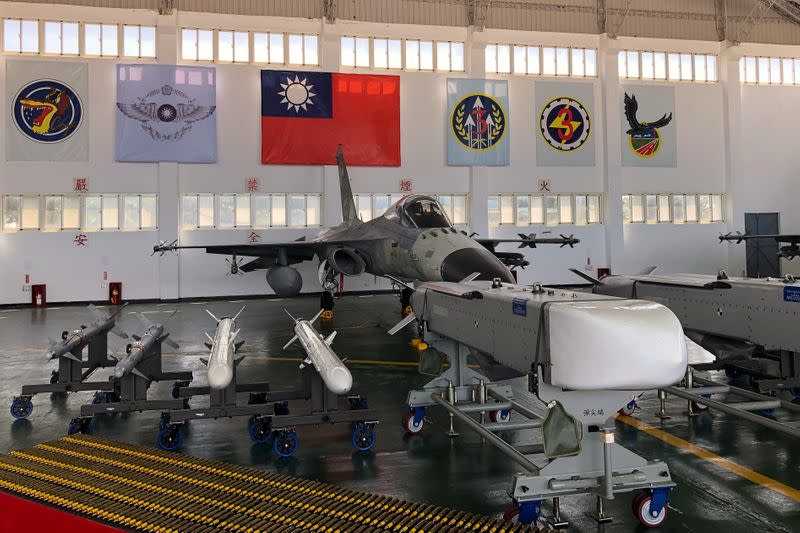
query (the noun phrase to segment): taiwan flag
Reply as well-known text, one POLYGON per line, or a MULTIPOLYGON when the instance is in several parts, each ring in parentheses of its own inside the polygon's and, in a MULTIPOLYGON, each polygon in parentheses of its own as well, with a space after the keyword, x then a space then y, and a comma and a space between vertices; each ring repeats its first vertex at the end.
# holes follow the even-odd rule
POLYGON ((400 166, 400 76, 263 70, 261 74, 262 106, 262 164, 334 165, 338 145, 341 144, 348 166, 400 166))

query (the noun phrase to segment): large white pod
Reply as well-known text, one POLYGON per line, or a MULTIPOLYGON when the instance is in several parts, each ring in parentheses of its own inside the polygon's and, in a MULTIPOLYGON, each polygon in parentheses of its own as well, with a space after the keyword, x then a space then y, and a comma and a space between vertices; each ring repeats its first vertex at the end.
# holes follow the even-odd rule
POLYGON ((604 389, 637 390, 664 387, 678 382, 684 375, 687 365, 687 348, 682 328, 676 316, 664 306, 654 302, 625 300, 602 300, 588 302, 560 303, 549 306, 548 329, 551 385, 580 390, 604 389))

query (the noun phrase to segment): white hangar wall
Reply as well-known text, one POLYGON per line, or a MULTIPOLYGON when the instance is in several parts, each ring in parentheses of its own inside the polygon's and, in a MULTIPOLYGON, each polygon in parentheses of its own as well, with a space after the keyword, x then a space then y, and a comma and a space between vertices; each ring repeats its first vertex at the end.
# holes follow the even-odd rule
MULTIPOLYGON (((401 72, 401 166, 397 168, 350 168, 354 193, 397 193, 401 178, 412 178, 415 192, 469 194, 469 228, 482 235, 513 236, 518 232, 575 234, 582 242, 572 250, 545 246, 524 252, 533 265, 520 273, 523 282, 570 283, 575 279, 566 269, 591 263, 593 268, 610 266, 615 273, 630 273, 652 264, 667 272, 713 272, 722 267, 740 273, 744 249, 715 243, 718 232, 742 228, 744 210, 781 210, 784 230, 791 230, 798 216, 787 193, 796 165, 791 135, 765 136, 760 122, 766 97, 780 108, 782 116, 791 116, 800 101, 798 87, 748 87, 738 84, 738 55, 727 49, 720 58, 720 83, 662 83, 675 87, 678 142, 678 167, 665 169, 621 167, 620 156, 620 123, 621 83, 617 74, 617 51, 625 48, 720 53, 719 43, 562 34, 489 29, 478 33, 467 29, 342 21, 327 25, 320 20, 191 13, 159 16, 156 12, 50 5, 47 19, 157 25, 158 63, 179 64, 176 40, 182 27, 319 33, 321 70, 339 70, 339 36, 344 35, 420 38, 466 42, 467 72, 458 74, 401 72), (545 167, 536 165, 534 105, 536 77, 484 74, 483 51, 487 42, 598 47, 598 78, 585 81, 594 87, 596 165, 592 167, 545 167), (510 81, 511 163, 508 167, 455 167, 446 165, 446 96, 443 81, 449 77, 501 77, 510 81), (602 193, 603 221, 602 225, 541 227, 488 227, 487 197, 493 194, 536 193, 538 179, 551 179, 553 193, 602 193), (726 222, 714 224, 622 224, 621 194, 629 192, 670 193, 723 192, 727 199, 726 222)), ((218 162, 212 165, 119 163, 114 161, 114 67, 125 59, 79 59, 89 64, 89 97, 90 161, 78 163, 8 162, 5 152, 5 126, 9 111, 5 96, 0 104, 0 194, 70 194, 74 177, 88 177, 92 193, 159 193, 159 230, 89 233, 88 247, 73 246, 74 232, 24 231, 0 234, 0 304, 26 302, 30 296, 21 290, 26 273, 33 283, 47 283, 49 301, 100 300, 107 296, 102 273, 107 272, 110 281, 123 281, 125 299, 270 294, 263 272, 225 278, 225 259, 195 251, 152 258, 148 252, 157 241, 180 237, 182 245, 245 242, 250 229, 179 231, 180 197, 186 193, 243 193, 246 178, 259 177, 262 192, 322 193, 323 225, 336 225, 340 216, 337 176, 335 167, 260 165, 259 66, 217 64, 218 162)), ((260 229, 263 242, 289 240, 316 233, 312 229, 260 229)), ((3 16, 29 17, 34 4, 0 2, 3 16)), ((351 290, 389 287, 385 282, 366 276, 346 281, 351 290)), ((302 266, 305 291, 318 291, 315 264, 302 266)), ((0 90, 4 92, 7 61, 18 59, 47 60, 0 54, 0 90)), ((771 47, 773 55, 786 55, 785 47, 771 47)))

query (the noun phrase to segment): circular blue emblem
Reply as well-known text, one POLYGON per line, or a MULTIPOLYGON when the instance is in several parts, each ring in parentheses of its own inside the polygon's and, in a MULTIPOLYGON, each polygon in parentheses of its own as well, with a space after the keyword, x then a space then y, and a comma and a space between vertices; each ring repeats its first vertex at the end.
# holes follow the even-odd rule
POLYGON ((80 126, 82 122, 82 105, 79 97, 75 91, 63 82, 48 79, 33 81, 22 88, 15 97, 12 103, 13 118, 16 126, 23 135, 35 141, 45 143, 54 143, 62 141, 70 137, 80 126))
POLYGON ((498 100, 489 95, 482 93, 474 93, 465 96, 456 103, 451 111, 450 124, 452 134, 459 143, 468 149, 478 152, 484 152, 492 149, 501 141, 506 130, 507 121, 505 112, 498 100))
POLYGON ((560 151, 569 152, 581 148, 588 139, 591 127, 589 114, 585 107, 576 99, 569 97, 559 97, 552 100, 545 105, 540 115, 540 131, 545 142, 552 148, 560 151))

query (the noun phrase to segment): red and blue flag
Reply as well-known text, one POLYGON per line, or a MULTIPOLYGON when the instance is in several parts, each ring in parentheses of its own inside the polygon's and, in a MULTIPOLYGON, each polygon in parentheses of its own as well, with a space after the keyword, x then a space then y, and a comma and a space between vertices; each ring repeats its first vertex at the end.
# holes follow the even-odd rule
POLYGON ((261 116, 262 132, 262 164, 334 165, 337 145, 342 144, 348 166, 400 166, 400 76, 291 71, 262 70, 261 74, 262 108, 261 116))

